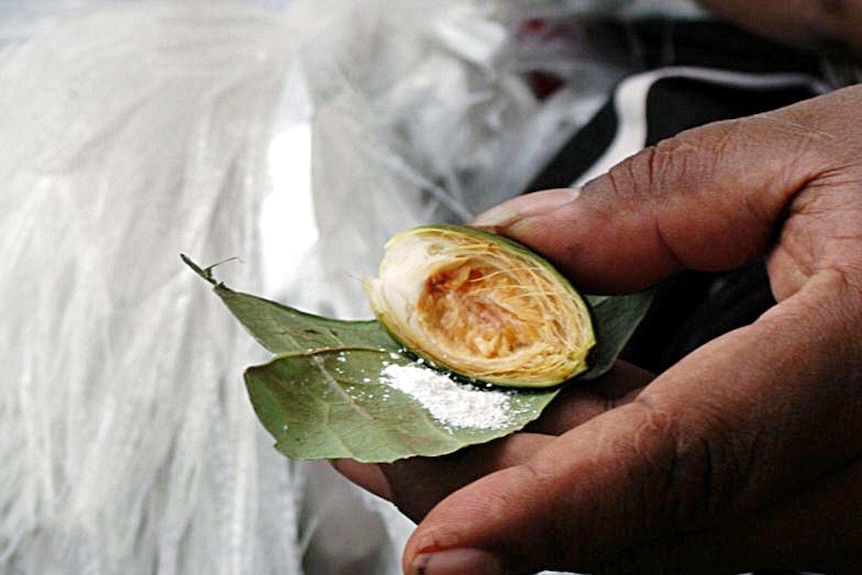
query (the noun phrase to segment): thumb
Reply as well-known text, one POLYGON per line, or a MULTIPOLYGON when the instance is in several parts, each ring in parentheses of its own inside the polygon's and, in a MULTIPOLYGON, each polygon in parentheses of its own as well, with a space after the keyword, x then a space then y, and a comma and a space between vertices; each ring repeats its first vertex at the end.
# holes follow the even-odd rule
MULTIPOLYGON (((713 529, 735 523, 746 526, 745 518, 776 503, 798 500, 798 493, 862 454, 861 352, 847 335, 862 311, 857 293, 826 276, 754 323, 704 345, 648 385, 632 402, 606 412, 545 443, 522 463, 491 473, 451 494, 426 515, 404 549, 405 570, 412 575, 519 575, 544 569, 607 573, 733 573, 749 571, 775 560, 774 549, 749 538, 743 528, 724 532, 720 540, 726 551, 716 557, 715 548, 684 544, 713 529), (667 553, 662 563, 644 563, 646 556, 632 553, 659 542, 667 553), (851 304, 823 303, 816 296, 821 287, 833 298, 851 304), (824 311, 804 323, 798 320, 812 308, 824 311)), ((780 559, 793 568, 807 568, 803 547, 780 559)), ((811 543, 808 533, 801 541, 811 543)))

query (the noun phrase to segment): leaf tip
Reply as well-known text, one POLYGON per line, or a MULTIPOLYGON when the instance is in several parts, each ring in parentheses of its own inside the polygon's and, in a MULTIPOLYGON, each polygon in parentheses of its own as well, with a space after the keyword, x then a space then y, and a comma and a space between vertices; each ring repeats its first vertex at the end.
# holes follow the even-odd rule
POLYGON ((234 260, 238 260, 241 258, 234 257, 224 260, 203 268, 193 261, 190 257, 183 253, 180 253, 180 257, 184 263, 192 269, 199 276, 217 288, 221 285, 223 285, 214 278, 212 271, 215 267, 234 260))
POLYGON ((194 271, 199 276, 213 285, 217 285, 217 281, 212 277, 212 266, 206 268, 202 268, 197 264, 188 256, 184 253, 180 253, 180 257, 184 263, 194 271))

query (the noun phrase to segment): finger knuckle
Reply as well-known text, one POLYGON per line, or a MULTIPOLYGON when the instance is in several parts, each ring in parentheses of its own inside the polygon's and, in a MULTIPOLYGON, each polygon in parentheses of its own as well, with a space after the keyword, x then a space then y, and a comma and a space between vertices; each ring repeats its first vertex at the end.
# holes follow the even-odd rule
POLYGON ((712 187, 722 184, 720 180, 707 177, 718 165, 733 165, 732 159, 740 154, 740 146, 747 141, 746 130, 748 125, 742 120, 728 120, 684 131, 673 137, 665 139, 652 146, 647 147, 613 167, 608 174, 608 183, 619 200, 641 202, 645 200, 661 202, 680 194, 687 195, 709 193, 712 187))
POLYGON ((669 188, 666 183, 677 179, 680 163, 676 158, 674 152, 676 145, 674 140, 667 140, 655 146, 651 146, 646 148, 616 165, 608 171, 608 182, 616 201, 622 205, 635 202, 639 204, 647 200, 654 201, 667 197, 667 192, 669 188))
POLYGON ((734 448, 729 429, 722 418, 708 412, 689 415, 686 419, 671 416, 645 400, 640 400, 647 413, 643 424, 634 438, 633 448, 645 471, 641 481, 641 503, 646 510, 646 517, 654 517, 659 524, 651 527, 667 532, 685 532, 708 524, 734 508, 736 498, 743 483, 744 468, 737 454, 745 451, 734 448))

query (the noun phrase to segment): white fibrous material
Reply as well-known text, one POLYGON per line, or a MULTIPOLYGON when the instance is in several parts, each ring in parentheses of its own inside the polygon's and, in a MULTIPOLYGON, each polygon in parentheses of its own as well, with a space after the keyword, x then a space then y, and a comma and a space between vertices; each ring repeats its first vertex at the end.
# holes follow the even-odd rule
POLYGON ((445 425, 455 428, 490 429, 502 429, 510 423, 510 397, 508 393, 499 390, 483 389, 470 384, 457 382, 444 374, 423 366, 390 364, 384 368, 382 383, 409 395, 427 410, 434 419, 445 425))
POLYGON ((240 7, 145 3, 68 13, 1 55, 0 62, 0 315, 0 484, 0 572, 20 574, 297 573, 301 563, 297 517, 301 480, 293 464, 274 455, 251 410, 240 378, 242 367, 260 353, 178 258, 182 250, 210 262, 236 255, 247 263, 224 269, 235 282, 257 286, 256 212, 267 183, 265 155, 283 83, 286 47, 276 18, 240 7))

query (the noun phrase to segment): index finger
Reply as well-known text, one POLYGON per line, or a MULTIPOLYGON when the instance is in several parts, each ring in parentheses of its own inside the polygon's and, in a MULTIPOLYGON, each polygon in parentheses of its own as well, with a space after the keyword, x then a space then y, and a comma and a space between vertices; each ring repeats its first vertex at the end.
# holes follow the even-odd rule
MULTIPOLYGON (((616 293, 636 291, 684 268, 709 271, 728 270, 748 264, 767 251, 790 201, 835 161, 828 151, 802 154, 800 150, 811 151, 817 132, 806 107, 722 122, 691 130, 645 150, 611 169, 609 173, 587 183, 582 190, 549 190, 515 198, 480 215, 473 224, 520 241, 547 257, 578 285, 589 291, 616 293)), ((827 103, 818 101, 817 109, 827 103)))

